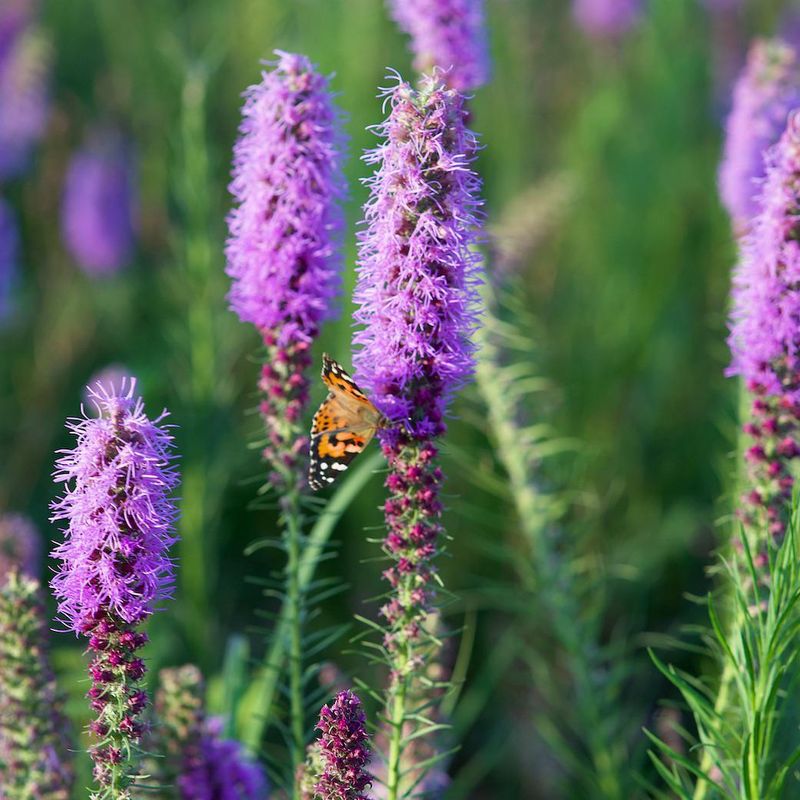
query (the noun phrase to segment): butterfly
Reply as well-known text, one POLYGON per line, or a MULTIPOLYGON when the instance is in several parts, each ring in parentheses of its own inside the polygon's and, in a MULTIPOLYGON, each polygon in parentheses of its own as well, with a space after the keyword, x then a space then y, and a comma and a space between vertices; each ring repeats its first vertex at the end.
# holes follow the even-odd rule
POLYGON ((386 424, 386 420, 343 368, 328 355, 324 353, 321 377, 330 391, 314 416, 311 429, 310 460, 308 476, 308 484, 315 491, 333 483, 339 475, 347 469, 351 461, 364 450, 378 429, 386 424))

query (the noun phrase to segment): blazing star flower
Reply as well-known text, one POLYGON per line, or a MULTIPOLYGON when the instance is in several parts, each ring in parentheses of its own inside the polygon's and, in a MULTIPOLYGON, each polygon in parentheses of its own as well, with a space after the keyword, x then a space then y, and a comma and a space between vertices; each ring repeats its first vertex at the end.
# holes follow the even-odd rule
POLYGON ((164 669, 159 674, 160 686, 156 696, 156 707, 159 724, 156 730, 152 749, 163 757, 154 759, 152 765, 157 783, 177 787, 181 800, 266 800, 268 789, 266 778, 259 764, 246 757, 237 741, 222 739, 222 721, 218 718, 206 718, 204 697, 205 685, 199 669, 192 664, 176 668, 164 669))
POLYGON ((621 36, 628 32, 638 21, 641 15, 641 0, 573 0, 572 11, 574 20, 587 35, 594 38, 612 38, 621 36))
POLYGON ((321 800, 367 800, 366 789, 371 785, 371 779, 365 768, 370 756, 365 716, 360 700, 356 694, 348 690, 339 692, 330 706, 323 706, 320 712, 320 718, 316 728, 320 731, 319 748, 324 769, 314 791, 321 800))
POLYGON ((737 232, 744 234, 758 210, 759 185, 764 175, 765 153, 778 139, 785 128, 789 112, 800 105, 800 62, 795 48, 781 40, 758 40, 751 46, 746 65, 736 83, 733 93, 733 102, 727 122, 723 156, 719 173, 719 193, 737 232))
POLYGON ((92 134, 85 146, 73 156, 66 175, 62 206, 62 233, 65 246, 79 267, 91 276, 101 276, 115 273, 128 264, 132 256, 135 243, 135 229, 136 203, 132 158, 128 147, 118 135, 99 131, 92 134))
POLYGON ((43 134, 49 108, 48 96, 49 46, 34 24, 32 3, 13 0, 0 7, 0 180, 18 176, 28 164, 31 151, 43 134))
POLYGON ((51 800, 69 800, 74 779, 71 753, 72 739, 69 725, 63 711, 63 698, 57 689, 46 648, 47 628, 43 599, 38 581, 12 570, 0 583, 0 735, 0 789, 5 800, 30 800, 35 797, 51 800))
POLYGON ((0 323, 7 319, 12 310, 11 294, 18 266, 19 252, 19 237, 14 214, 10 206, 0 197, 0 323))
POLYGON ((307 57, 279 52, 274 70, 262 73, 262 81, 246 90, 239 138, 234 149, 233 179, 230 188, 237 205, 227 219, 230 233, 226 246, 227 272, 233 280, 229 296, 230 306, 242 321, 254 324, 262 336, 266 351, 259 386, 262 396, 261 411, 269 440, 263 456, 279 474, 272 475, 272 483, 298 481, 297 463, 306 450, 305 440, 298 437, 297 428, 309 398, 307 372, 311 362, 310 347, 322 323, 333 315, 333 301, 338 291, 341 267, 338 240, 343 221, 340 203, 345 193, 341 167, 341 124, 325 78, 317 73, 307 57))
POLYGON ((778 144, 768 154, 765 180, 761 197, 761 210, 743 244, 741 260, 734 277, 732 324, 729 342, 733 357, 727 375, 741 375, 753 397, 752 418, 744 429, 756 442, 745 454, 749 465, 751 487, 744 499, 745 507, 751 509, 748 519, 765 520, 774 536, 780 537, 785 528, 793 484, 791 461, 800 454, 800 288, 800 222, 796 213, 800 199, 800 114, 793 112, 778 144))
POLYGON ((93 682, 88 694, 97 717, 90 729, 101 741, 90 750, 95 763, 95 779, 102 789, 99 798, 118 797, 114 793, 130 784, 134 748, 144 730, 139 718, 148 701, 142 685, 146 665, 135 653, 146 643, 146 636, 135 628, 154 612, 156 601, 169 595, 174 578, 174 568, 168 552, 174 538, 175 505, 170 495, 179 480, 171 464, 172 438, 161 423, 166 412, 153 422, 145 414, 142 400, 134 396, 134 381, 120 392, 98 385, 90 393, 98 416, 73 420, 67 425, 77 438, 75 450, 63 451, 56 464, 55 481, 66 484, 64 495, 53 504, 53 521, 66 521, 65 540, 52 551, 61 566, 51 582, 60 616, 69 629, 86 636, 94 654, 89 670, 93 682))
POLYGON ((414 66, 418 72, 429 72, 437 66, 443 70, 442 77, 453 88, 463 91, 478 88, 488 80, 489 66, 487 35, 484 21, 483 0, 389 0, 390 13, 399 26, 411 36, 411 45, 415 55, 414 66))
POLYGON ((4 581, 6 577, 16 570, 27 576, 36 577, 39 571, 39 565, 41 549, 41 537, 31 521, 26 517, 20 514, 5 513, 0 515, 0 584, 4 581))

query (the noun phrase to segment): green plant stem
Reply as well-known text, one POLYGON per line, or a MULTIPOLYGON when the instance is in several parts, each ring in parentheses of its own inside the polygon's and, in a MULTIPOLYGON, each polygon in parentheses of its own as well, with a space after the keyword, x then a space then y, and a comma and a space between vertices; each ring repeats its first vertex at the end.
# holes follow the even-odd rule
POLYGON ((403 676, 393 683, 390 693, 391 712, 389 721, 390 725, 390 736, 386 783, 387 793, 387 800, 400 800, 401 760, 403 745, 403 729, 406 716, 406 700, 409 680, 407 676, 403 676))
MULTIPOLYGON (((240 739, 252 755, 258 752, 276 692, 278 681, 286 655, 286 644, 289 638, 289 605, 284 604, 277 620, 271 645, 266 654, 260 669, 243 695, 244 710, 240 739)), ((338 521, 350 504, 360 493, 382 460, 380 452, 376 451, 370 454, 362 456, 359 464, 348 473, 327 505, 325 513, 316 520, 308 535, 299 560, 298 581, 300 589, 304 591, 313 578, 317 565, 338 521)))
MULTIPOLYGON (((287 553, 286 576, 286 596, 287 624, 289 631, 289 648, 288 667, 289 675, 291 746, 293 775, 297 774, 297 766, 303 762, 305 757, 305 736, 302 673, 302 631, 304 620, 304 593, 300 578, 300 562, 302 543, 302 519, 299 490, 296 488, 289 491, 282 500, 284 504, 284 531, 287 553)), ((293 797, 299 798, 299 787, 295 783, 293 797)))

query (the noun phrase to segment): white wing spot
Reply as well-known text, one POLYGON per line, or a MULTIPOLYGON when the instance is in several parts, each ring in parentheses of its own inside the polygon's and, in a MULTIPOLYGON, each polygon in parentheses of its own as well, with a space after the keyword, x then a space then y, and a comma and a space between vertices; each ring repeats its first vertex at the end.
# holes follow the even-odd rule
POLYGON ((344 464, 339 462, 332 462, 331 466, 334 470, 343 471, 347 469, 347 465, 344 464))

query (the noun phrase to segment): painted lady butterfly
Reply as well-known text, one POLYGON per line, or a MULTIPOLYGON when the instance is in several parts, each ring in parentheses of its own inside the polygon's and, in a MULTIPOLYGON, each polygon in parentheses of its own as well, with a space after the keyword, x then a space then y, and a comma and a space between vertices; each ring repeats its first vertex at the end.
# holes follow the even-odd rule
POLYGON ((342 367, 325 353, 323 357, 322 380, 331 391, 314 416, 311 430, 310 459, 308 482, 314 492, 333 483, 339 475, 347 469, 351 461, 365 449, 377 430, 385 424, 385 419, 342 367))

